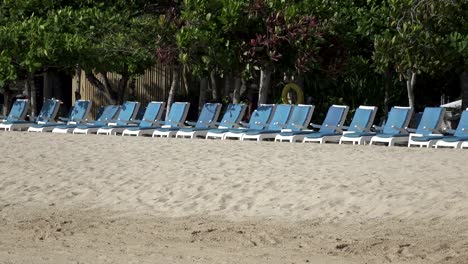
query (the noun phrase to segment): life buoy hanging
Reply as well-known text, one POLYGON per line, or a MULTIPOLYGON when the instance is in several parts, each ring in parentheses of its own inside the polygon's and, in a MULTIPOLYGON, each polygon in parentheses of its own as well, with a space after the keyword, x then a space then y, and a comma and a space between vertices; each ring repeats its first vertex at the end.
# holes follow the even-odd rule
POLYGON ((283 89, 281 99, 282 97, 282 102, 285 104, 289 104, 288 93, 292 90, 296 93, 297 99, 298 100, 294 103, 297 104, 302 104, 304 101, 304 95, 302 90, 300 86, 295 83, 288 83, 283 89))

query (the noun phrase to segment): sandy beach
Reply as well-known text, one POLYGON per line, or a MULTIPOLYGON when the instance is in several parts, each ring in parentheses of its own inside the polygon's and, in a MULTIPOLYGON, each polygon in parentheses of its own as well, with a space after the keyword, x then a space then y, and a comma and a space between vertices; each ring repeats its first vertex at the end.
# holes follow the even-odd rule
POLYGON ((0 176, 0 263, 332 263, 468 263, 468 154, 467 150, 355 146, 252 142, 117 137, 113 136, 38 134, 19 132, 0 132, 0 148, 2 152, 0 176))

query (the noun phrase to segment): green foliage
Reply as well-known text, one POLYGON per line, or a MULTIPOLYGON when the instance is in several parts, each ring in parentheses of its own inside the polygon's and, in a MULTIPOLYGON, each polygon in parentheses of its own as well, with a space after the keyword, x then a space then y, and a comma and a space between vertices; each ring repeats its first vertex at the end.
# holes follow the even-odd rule
POLYGON ((456 61, 457 54, 455 50, 450 48, 451 41, 450 33, 462 27, 466 27, 466 12, 467 6, 466 1, 446 1, 424 0, 400 1, 392 0, 381 4, 379 10, 382 14, 376 18, 388 17, 381 32, 376 32, 374 44, 374 59, 378 70, 385 71, 389 66, 393 66, 400 75, 406 79, 409 79, 408 72, 434 74, 451 69, 454 61, 456 61))
MULTIPOLYGON (((153 15, 144 11, 144 1, 117 1, 112 4, 108 1, 74 1, 70 6, 68 1, 22 1, 4 1, 0 9, 3 15, 0 21, 0 39, 2 43, 2 58, 0 68, 8 68, 12 63, 17 72, 27 72, 34 73, 52 67, 71 70, 78 63, 84 70, 108 71, 130 74, 141 74, 146 69, 155 63, 154 49, 155 43, 154 37, 156 20, 153 15)), ((0 79, 6 80, 12 76, 10 69, 8 74, 1 72, 0 79)))

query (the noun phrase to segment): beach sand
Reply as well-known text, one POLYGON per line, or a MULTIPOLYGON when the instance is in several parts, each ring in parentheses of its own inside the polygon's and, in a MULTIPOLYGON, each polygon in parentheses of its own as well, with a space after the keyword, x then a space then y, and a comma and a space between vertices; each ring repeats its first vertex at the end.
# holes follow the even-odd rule
POLYGON ((406 148, 396 147, 304 144, 120 137, 112 136, 39 134, 20 132, 0 132, 0 149, 2 153, 0 176, 0 263, 332 263, 468 263, 468 154, 467 150, 406 148))

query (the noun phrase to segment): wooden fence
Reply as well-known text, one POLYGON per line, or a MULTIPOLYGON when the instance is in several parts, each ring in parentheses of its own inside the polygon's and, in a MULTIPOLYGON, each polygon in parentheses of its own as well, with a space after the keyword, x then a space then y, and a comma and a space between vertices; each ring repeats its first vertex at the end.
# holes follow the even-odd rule
MULTIPOLYGON (((135 100, 141 102, 142 106, 146 106, 147 103, 151 101, 166 101, 170 89, 173 72, 171 68, 159 65, 158 65, 148 70, 142 75, 137 77, 134 84, 133 95, 129 96, 135 100)), ((92 100, 93 104, 90 117, 95 118, 100 107, 109 104, 102 94, 98 92, 96 88, 86 79, 84 72, 81 75, 80 87, 81 99, 88 100, 92 100)), ((108 78, 112 85, 116 84, 120 78, 120 75, 113 73, 108 73, 108 78)), ((184 88, 182 79, 179 85, 178 84, 179 90, 184 88)), ((77 83, 75 78, 73 81, 73 90, 75 90, 77 83)), ((76 100, 73 92, 73 102, 76 100)))

